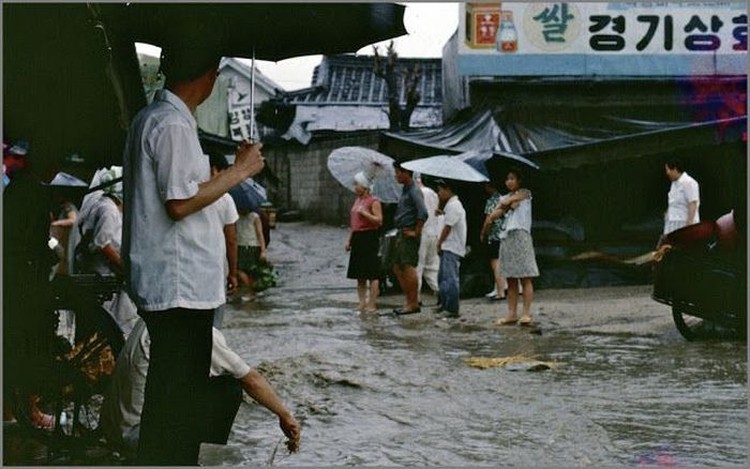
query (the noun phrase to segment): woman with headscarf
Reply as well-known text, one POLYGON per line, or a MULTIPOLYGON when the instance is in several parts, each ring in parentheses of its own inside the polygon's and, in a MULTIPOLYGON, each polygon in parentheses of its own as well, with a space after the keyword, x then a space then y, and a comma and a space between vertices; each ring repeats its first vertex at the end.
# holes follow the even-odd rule
POLYGON ((350 212, 350 231, 345 248, 350 254, 347 278, 356 279, 359 302, 357 309, 360 312, 373 313, 377 311, 376 302, 379 292, 380 264, 378 259, 379 231, 383 221, 381 201, 371 193, 372 182, 362 171, 354 175, 354 189, 357 196, 350 212))

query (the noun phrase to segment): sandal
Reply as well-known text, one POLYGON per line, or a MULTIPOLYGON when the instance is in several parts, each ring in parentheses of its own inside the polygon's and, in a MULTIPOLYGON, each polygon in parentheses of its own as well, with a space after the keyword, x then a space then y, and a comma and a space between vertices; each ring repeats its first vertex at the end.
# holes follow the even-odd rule
POLYGON ((508 326, 515 325, 518 321, 517 317, 512 319, 506 318, 501 318, 495 322, 496 325, 501 326, 508 326))
POLYGON ((534 322, 531 316, 522 316, 519 321, 519 325, 529 327, 534 325, 534 322))

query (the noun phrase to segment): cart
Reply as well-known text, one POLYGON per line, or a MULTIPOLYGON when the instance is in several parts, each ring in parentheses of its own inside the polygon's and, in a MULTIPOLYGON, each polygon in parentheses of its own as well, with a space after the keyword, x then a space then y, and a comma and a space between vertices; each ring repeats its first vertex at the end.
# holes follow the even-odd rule
POLYGON ((671 246, 656 264, 652 298, 656 301, 671 306, 673 319, 680 334, 687 340, 737 338, 746 339, 747 319, 747 261, 744 239, 740 239, 733 221, 733 212, 715 221, 706 221, 680 229, 668 235, 664 243, 671 246))

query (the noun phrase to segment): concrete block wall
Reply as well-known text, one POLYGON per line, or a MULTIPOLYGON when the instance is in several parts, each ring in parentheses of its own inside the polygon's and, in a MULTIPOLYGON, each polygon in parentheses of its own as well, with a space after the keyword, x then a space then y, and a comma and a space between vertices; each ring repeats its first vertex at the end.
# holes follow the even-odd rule
POLYGON ((291 143, 287 145, 283 144, 264 150, 268 165, 280 179, 279 187, 270 192, 271 201, 281 211, 297 210, 306 220, 337 225, 348 225, 349 211, 354 200, 354 193, 341 185, 328 171, 327 162, 329 154, 335 149, 346 146, 359 146, 378 150, 379 131, 371 131, 349 136, 316 137, 306 146, 291 143))

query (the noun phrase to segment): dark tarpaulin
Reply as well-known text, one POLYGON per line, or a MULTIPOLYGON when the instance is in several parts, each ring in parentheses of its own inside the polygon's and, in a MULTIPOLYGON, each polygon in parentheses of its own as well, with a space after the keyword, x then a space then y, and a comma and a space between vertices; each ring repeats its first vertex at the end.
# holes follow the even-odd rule
MULTIPOLYGON (((386 133, 381 140, 381 151, 407 159, 448 152, 509 150, 538 164, 541 171, 526 170, 529 186, 533 193, 533 236, 543 274, 538 283, 545 286, 606 285, 649 282, 649 270, 612 261, 634 257, 652 250, 661 232, 669 184, 664 174, 664 161, 673 158, 682 158, 688 172, 701 183, 701 218, 713 219, 736 207, 747 212, 747 158, 746 77, 717 77, 679 80, 583 83, 547 81, 472 85, 472 102, 481 103, 473 110, 466 110, 442 128, 400 133, 386 133)), ((467 209, 470 227, 481 223, 484 194, 471 187, 460 195, 467 209)), ((495 178, 504 176, 502 170, 488 166, 495 178)))

